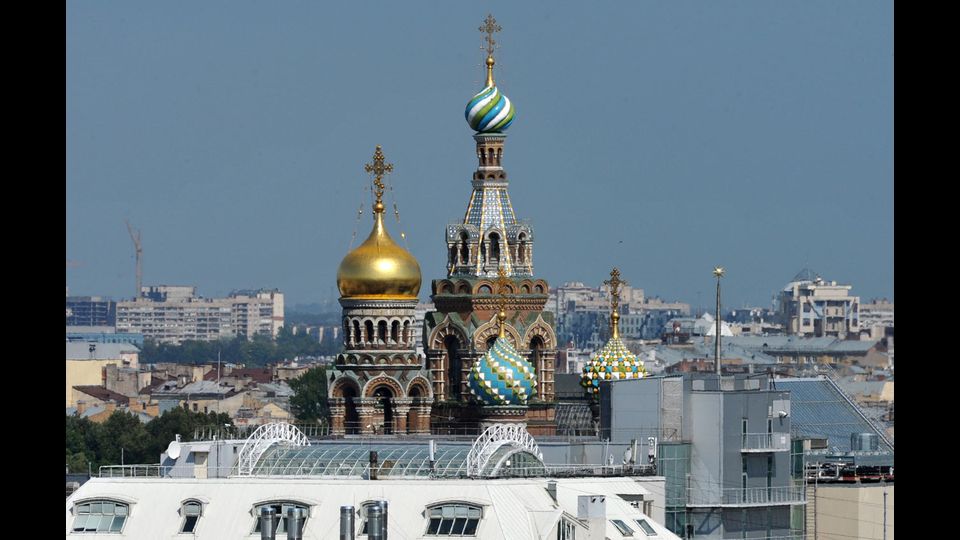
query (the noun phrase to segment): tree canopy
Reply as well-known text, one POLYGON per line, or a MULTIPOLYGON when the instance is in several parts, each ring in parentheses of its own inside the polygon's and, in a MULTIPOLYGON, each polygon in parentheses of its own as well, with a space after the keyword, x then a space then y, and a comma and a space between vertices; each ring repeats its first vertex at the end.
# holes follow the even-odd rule
POLYGON ((298 378, 289 381, 289 385, 295 394, 290 398, 291 407, 297 419, 302 421, 313 422, 327 421, 329 414, 327 402, 327 381, 325 367, 319 366, 309 370, 298 378))

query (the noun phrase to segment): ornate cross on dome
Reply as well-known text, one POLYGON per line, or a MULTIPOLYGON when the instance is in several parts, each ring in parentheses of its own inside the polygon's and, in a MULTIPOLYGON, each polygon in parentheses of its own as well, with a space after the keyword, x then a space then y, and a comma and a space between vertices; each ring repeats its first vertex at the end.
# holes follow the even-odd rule
POLYGON ((492 55, 496 47, 496 42, 493 38, 493 34, 502 30, 501 26, 497 25, 495 19, 492 14, 488 14, 483 25, 479 27, 480 32, 487 34, 485 40, 487 43, 486 48, 488 55, 492 55))
POLYGON ((603 283, 610 286, 611 290, 611 298, 612 296, 611 304, 614 311, 617 311, 619 304, 620 295, 619 288, 622 285, 629 285, 626 281, 620 279, 620 271, 615 266, 610 273, 611 279, 609 280, 605 280, 603 283))
POLYGON ((611 287, 611 314, 612 338, 616 339, 619 338, 619 329, 618 325, 619 317, 619 305, 620 295, 619 286, 629 284, 625 281, 620 279, 620 272, 618 268, 614 267, 610 273, 611 279, 603 282, 611 287))
POLYGON ((377 145, 375 151, 372 164, 364 164, 365 172, 374 174, 374 178, 376 201, 374 205, 374 211, 381 214, 385 208, 382 202, 382 197, 385 187, 382 181, 384 175, 393 171, 393 164, 389 163, 385 163, 385 158, 380 145, 377 145))

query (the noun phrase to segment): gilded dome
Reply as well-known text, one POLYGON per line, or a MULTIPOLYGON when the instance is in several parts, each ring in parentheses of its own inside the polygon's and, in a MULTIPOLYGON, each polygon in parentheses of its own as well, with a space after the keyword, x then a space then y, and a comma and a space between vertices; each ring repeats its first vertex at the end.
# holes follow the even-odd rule
POLYGON ((346 255, 340 264, 337 274, 337 284, 342 298, 404 300, 412 300, 417 299, 421 284, 421 271, 417 260, 406 250, 395 243, 388 233, 383 223, 382 203, 379 208, 375 207, 374 214, 375 221, 373 229, 365 241, 346 255))

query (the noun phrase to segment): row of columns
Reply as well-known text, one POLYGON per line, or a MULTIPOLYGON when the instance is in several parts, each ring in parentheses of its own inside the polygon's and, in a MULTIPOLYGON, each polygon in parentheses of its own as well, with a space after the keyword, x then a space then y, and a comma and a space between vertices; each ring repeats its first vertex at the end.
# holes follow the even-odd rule
MULTIPOLYGON (((429 434, 432 405, 419 402, 414 404, 415 398, 388 398, 391 404, 393 415, 392 429, 394 434, 429 434)), ((369 397, 371 398, 352 398, 353 404, 356 408, 361 434, 374 434, 373 423, 376 405, 380 402, 381 398, 369 397)), ((331 435, 346 435, 346 427, 347 398, 330 398, 329 402, 331 414, 331 435)))

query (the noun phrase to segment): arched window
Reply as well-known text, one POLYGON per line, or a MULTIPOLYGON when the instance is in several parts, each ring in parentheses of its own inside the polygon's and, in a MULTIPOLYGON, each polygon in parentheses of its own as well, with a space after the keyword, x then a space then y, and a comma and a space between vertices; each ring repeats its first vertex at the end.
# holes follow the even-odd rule
POLYGON ((543 286, 539 284, 538 283, 535 287, 535 290, 537 294, 542 294, 544 291, 543 286))
POLYGON ((490 286, 488 285, 481 285, 478 290, 479 295, 480 294, 491 294, 492 290, 490 286))
POLYGON ((391 339, 393 343, 398 343, 400 340, 400 324, 398 320, 393 320, 391 327, 391 339))
POLYGON ((73 523, 72 532, 78 532, 121 533, 126 519, 129 514, 129 505, 120 502, 109 500, 90 500, 74 505, 75 518, 73 523))
POLYGON ((525 233, 520 233, 518 237, 519 242, 518 251, 518 261, 522 263, 526 261, 526 237, 525 233))
POLYGON ((444 343, 447 355, 447 375, 448 381, 447 394, 447 398, 453 401, 461 401, 461 372, 462 364, 458 349, 459 343, 455 336, 450 335, 445 338, 444 343))
POLYGON ((405 321, 403 325, 403 333, 402 331, 403 341, 404 345, 409 345, 412 338, 410 331, 410 321, 405 321))
POLYGON ((387 338, 387 321, 379 321, 377 327, 378 325, 378 341, 381 343, 385 343, 387 338))
POLYGON ((364 341, 371 344, 374 340, 374 328, 372 320, 366 320, 364 323, 366 333, 365 331, 364 341))
POLYGON ((203 505, 200 501, 194 500, 188 500, 182 504, 180 512, 184 519, 180 529, 180 533, 194 533, 198 522, 202 514, 203 505))
POLYGON ((433 506, 427 509, 428 525, 425 535, 430 536, 476 536, 479 523, 482 518, 482 507, 465 503, 452 503, 433 506))
POLYGON ((306 523, 309 517, 309 505, 303 503, 292 501, 279 501, 261 504, 254 507, 255 523, 253 533, 257 533, 261 532, 260 523, 261 508, 273 508, 278 518, 278 526, 276 532, 278 535, 287 533, 287 515, 289 508, 302 509, 304 517, 303 524, 304 530, 306 527, 306 523))
POLYGON ((460 263, 465 264, 469 262, 469 250, 468 243, 469 237, 466 232, 461 232, 460 237, 460 263))
POLYGON ((362 343, 363 339, 361 334, 360 323, 358 320, 354 319, 353 322, 353 328, 354 330, 352 338, 352 343, 357 344, 362 343))
POLYGON ((489 235, 490 249, 490 261, 494 263, 499 262, 500 256, 500 236, 496 233, 492 233, 489 235))

